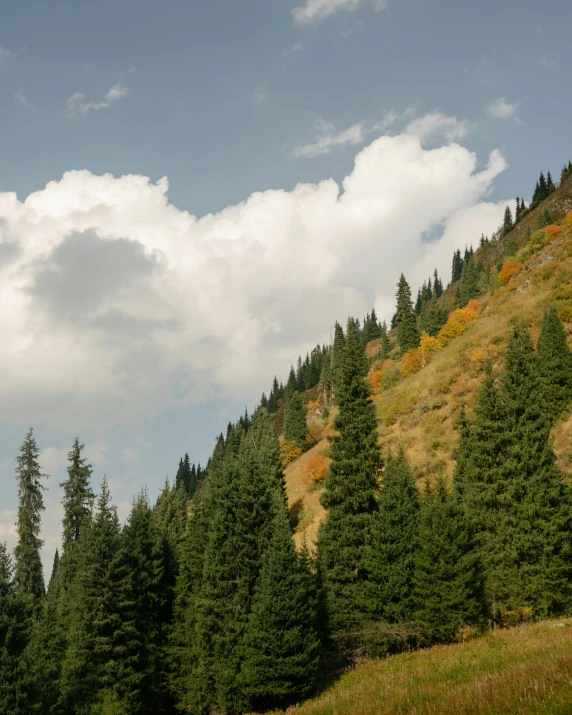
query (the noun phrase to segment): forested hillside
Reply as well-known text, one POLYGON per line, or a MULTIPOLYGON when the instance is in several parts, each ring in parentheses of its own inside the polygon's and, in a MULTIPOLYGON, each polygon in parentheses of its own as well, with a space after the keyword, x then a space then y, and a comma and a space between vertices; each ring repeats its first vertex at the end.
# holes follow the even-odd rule
MULTIPOLYGON (((0 713, 72 715, 167 713, 242 713, 284 708, 309 698, 319 686, 360 660, 468 640, 529 621, 572 615, 572 414, 572 164, 565 166, 557 188, 550 175, 541 174, 529 207, 519 197, 515 216, 507 206, 504 222, 494 236, 467 237, 467 248, 452 255, 451 277, 433 273, 414 296, 405 275, 396 276, 396 310, 388 326, 374 312, 336 324, 332 345, 320 345, 297 362, 283 382, 276 379, 251 416, 247 412, 219 436, 207 466, 194 465, 186 454, 154 505, 144 490, 135 498, 127 523, 121 527, 106 479, 97 487, 79 439, 71 447, 63 504, 62 545, 46 588, 40 563, 43 474, 33 430, 26 435, 16 461, 19 492, 18 543, 13 556, 0 547, 0 713)), ((562 659, 563 683, 572 676, 572 663, 562 659)))

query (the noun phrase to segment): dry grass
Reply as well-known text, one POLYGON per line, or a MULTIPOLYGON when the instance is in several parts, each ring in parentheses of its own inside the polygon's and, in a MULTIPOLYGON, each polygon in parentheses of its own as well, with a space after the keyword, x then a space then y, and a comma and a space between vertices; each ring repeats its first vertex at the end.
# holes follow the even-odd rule
POLYGON ((291 715, 437 715, 569 715, 572 711, 572 620, 546 621, 509 630, 490 632, 481 638, 462 644, 436 647, 366 663, 345 674, 321 695, 285 712, 291 715))

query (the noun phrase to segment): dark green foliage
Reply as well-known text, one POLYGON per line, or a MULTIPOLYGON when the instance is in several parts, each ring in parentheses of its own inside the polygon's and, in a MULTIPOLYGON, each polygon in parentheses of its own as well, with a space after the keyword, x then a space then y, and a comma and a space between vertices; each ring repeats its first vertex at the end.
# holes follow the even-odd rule
POLYGON ((367 615, 365 552, 370 536, 371 516, 377 507, 375 495, 377 487, 377 476, 380 465, 375 408, 369 397, 369 389, 365 380, 367 365, 365 356, 358 343, 354 325, 348 321, 341 379, 337 396, 339 411, 334 426, 338 434, 331 439, 330 455, 331 461, 322 501, 328 512, 326 520, 320 530, 318 541, 318 565, 324 591, 328 626, 334 633, 350 626, 359 625, 367 615))
POLYGON ((420 326, 421 330, 431 336, 436 336, 447 321, 448 317, 448 311, 444 306, 433 300, 424 306, 420 316, 420 326))
POLYGON ((464 628, 476 629, 483 627, 485 610, 480 566, 470 526, 458 497, 448 493, 444 478, 438 477, 433 489, 427 486, 421 508, 419 528, 419 546, 416 556, 414 583, 415 621, 431 641, 442 642, 453 641, 464 628))
POLYGON ((483 267, 481 263, 475 259, 470 255, 468 261, 464 263, 462 270, 460 285, 458 288, 458 293, 455 294, 455 308, 464 307, 469 301, 478 297, 481 292, 479 284, 480 276, 483 267))
POLYGON ((40 557, 40 552, 43 542, 40 538, 41 513, 44 509, 41 480, 46 476, 42 474, 38 459, 39 451, 31 428, 26 435, 18 456, 16 470, 18 485, 19 502, 17 524, 18 542, 14 552, 16 562, 14 576, 14 583, 20 597, 26 606, 29 617, 34 620, 39 617, 45 592, 42 563, 40 557))
POLYGON ((136 682, 131 690, 129 707, 131 712, 150 712, 159 714, 170 712, 170 700, 167 689, 167 676, 163 656, 163 650, 166 644, 167 630, 171 615, 172 596, 165 571, 168 564, 168 547, 166 541, 157 528, 146 494, 142 493, 135 499, 130 516, 121 536, 121 553, 124 567, 129 576, 130 593, 125 594, 133 605, 132 641, 139 644, 137 662, 134 666, 136 682))
POLYGON ((272 526, 271 538, 262 560, 262 566, 252 600, 252 607, 246 628, 241 677, 250 706, 257 710, 284 707, 307 696, 313 685, 319 661, 320 643, 316 630, 317 602, 314 578, 305 560, 297 556, 292 538, 286 506, 283 502, 276 505, 277 513, 272 526))
POLYGON ((336 394, 337 388, 341 381, 343 366, 345 339, 343 330, 340 324, 336 321, 334 332, 334 337, 331 362, 331 371, 334 393, 334 397, 336 394))
POLYGON ((504 216, 502 230, 502 236, 507 235, 513 229, 514 225, 511 211, 509 206, 506 206, 504 216))
POLYGON ((141 665, 142 641, 136 627, 136 604, 134 594, 133 574, 128 570, 121 547, 121 533, 115 508, 111 506, 109 489, 104 478, 93 522, 80 539, 80 557, 78 573, 72 585, 70 596, 71 614, 67 648, 62 666, 60 706, 64 712, 80 712, 101 702, 112 694, 128 714, 142 712, 138 703, 138 692, 142 682, 141 665))
POLYGON ((284 439, 296 441, 299 447, 304 451, 308 448, 307 435, 308 437, 308 430, 306 418, 306 411, 299 394, 296 391, 287 398, 285 407, 284 422, 284 439))
POLYGON ((515 256, 518 251, 518 247, 515 241, 514 240, 510 240, 507 245, 506 250, 506 256, 509 257, 515 256))
POLYGON ((186 529, 188 502, 188 495, 184 487, 170 486, 167 480, 158 498, 154 508, 157 527, 166 539, 170 555, 170 572, 175 576, 178 566, 180 548, 186 529))
POLYGON ((404 352, 418 346, 420 339, 415 313, 411 300, 411 290, 403 274, 401 274, 397 288, 397 294, 396 319, 398 334, 397 338, 400 349, 404 352))
POLYGON ((90 516, 93 502, 93 493, 90 486, 90 480, 92 472, 91 466, 81 454, 85 446, 78 443, 80 439, 76 438, 71 451, 68 454, 68 479, 60 485, 64 491, 64 515, 62 524, 63 528, 63 546, 64 550, 73 542, 77 541, 80 537, 83 527, 90 516))
POLYGON ((387 326, 384 320, 381 329, 381 341, 379 349, 379 360, 382 362, 388 359, 391 351, 391 344, 389 340, 387 326))
POLYGON ((566 408, 572 399, 572 352, 568 346, 565 332, 555 307, 551 307, 544 315, 536 348, 538 359, 538 367, 542 390, 542 406, 548 418, 552 421, 566 408))
POLYGON ((541 390, 536 359, 528 331, 519 325, 513 329, 505 355, 505 368, 499 392, 489 365, 479 394, 473 424, 464 430, 460 452, 462 457, 456 477, 470 517, 475 526, 484 569, 487 600, 494 618, 502 620, 520 609, 529 608, 540 617, 564 612, 570 605, 570 564, 572 527, 570 492, 557 468, 549 436, 550 423, 541 407, 541 390))
POLYGON ((451 282, 455 282, 461 278, 463 266, 463 261, 461 257, 460 250, 458 249, 454 252, 452 264, 452 273, 451 282))
POLYGON ((0 712, 6 715, 26 715, 30 712, 25 679, 26 675, 23 653, 27 643, 26 630, 26 611, 25 604, 16 589, 13 579, 13 570, 12 561, 4 543, 0 543, 0 712))
POLYGON ((411 621, 413 613, 413 579, 415 564, 415 555, 419 547, 418 540, 419 516, 419 496, 415 481, 406 461, 405 454, 401 450, 397 457, 390 457, 384 472, 379 502, 379 511, 373 516, 371 549, 368 560, 369 579, 371 584, 371 612, 374 619, 392 622, 411 621))
POLYGON ((439 299, 443 293, 443 285, 441 280, 438 275, 437 268, 434 272, 433 292, 435 299, 439 299))

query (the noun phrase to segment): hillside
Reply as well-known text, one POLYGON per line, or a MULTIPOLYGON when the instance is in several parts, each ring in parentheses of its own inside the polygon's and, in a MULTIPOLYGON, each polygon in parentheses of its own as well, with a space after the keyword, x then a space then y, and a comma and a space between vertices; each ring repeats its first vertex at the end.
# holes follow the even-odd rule
POLYGON ((438 715, 445 712, 460 715, 504 715, 510 713, 521 715, 567 715, 570 711, 570 701, 572 669, 572 621, 568 619, 520 626, 514 629, 488 632, 484 637, 466 643, 435 647, 362 664, 344 675, 323 694, 299 706, 286 710, 289 715, 389 715, 405 713, 412 715, 438 715))
MULTIPOLYGON (((404 367, 398 350, 394 349, 389 360, 381 365, 376 360, 380 340, 370 342, 366 349, 371 365, 369 377, 377 412, 380 444, 384 453, 398 450, 402 444, 420 487, 425 479, 443 471, 451 478, 453 472, 458 435, 455 426, 463 402, 470 416, 474 397, 480 383, 482 366, 487 356, 491 357, 496 372, 502 368, 502 356, 510 325, 516 320, 524 320, 536 340, 543 311, 550 305, 556 305, 572 345, 572 175, 540 205, 525 215, 512 231, 498 241, 477 249, 474 256, 490 267, 486 292, 479 296, 474 315, 462 332, 447 345, 433 354, 428 354, 428 364, 412 374, 403 377, 404 367), (555 225, 536 231, 539 211, 550 210, 555 225)), ((315 480, 315 465, 328 451, 327 435, 330 431, 335 413, 332 409, 327 420, 323 421, 313 393, 310 397, 308 420, 311 434, 316 444, 300 458, 286 467, 286 483, 297 545, 305 538, 310 546, 314 543, 325 512, 320 504, 321 482, 315 480)), ((555 423, 552 434, 559 467, 572 476, 572 412, 567 412, 555 423)), ((445 291, 441 300, 452 309, 454 284, 445 291)), ((395 344, 394 330, 389 336, 395 344)))

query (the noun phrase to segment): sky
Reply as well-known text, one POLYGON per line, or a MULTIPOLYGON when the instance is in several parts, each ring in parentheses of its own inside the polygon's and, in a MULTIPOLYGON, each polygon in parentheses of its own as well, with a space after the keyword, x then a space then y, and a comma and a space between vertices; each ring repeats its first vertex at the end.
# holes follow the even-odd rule
POLYGON ((482 2, 455 0, 164 0, 100 0, 96 4, 69 0, 24 0, 3 7, 0 29, 0 311, 0 538, 14 546, 17 499, 14 460, 27 429, 33 425, 46 477, 43 555, 47 568, 60 539, 61 489, 68 451, 78 435, 94 468, 94 489, 106 474, 122 519, 126 518, 133 495, 146 485, 153 500, 183 454, 205 463, 217 434, 268 391, 274 374, 284 379, 298 355, 331 338, 334 323, 375 308, 381 317, 391 317, 396 281, 403 270, 415 290, 436 266, 447 282, 452 252, 497 229, 506 204, 518 194, 529 201, 540 170, 550 170, 555 178, 571 156, 572 62, 568 48, 572 11, 569 0, 482 2))

